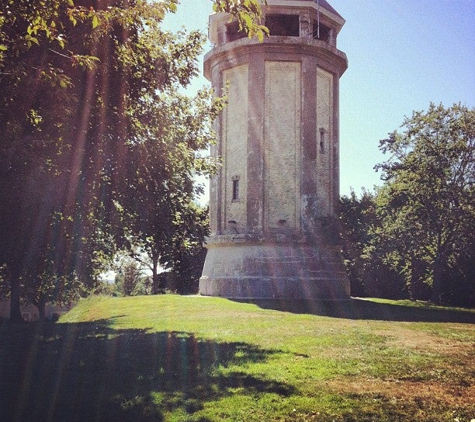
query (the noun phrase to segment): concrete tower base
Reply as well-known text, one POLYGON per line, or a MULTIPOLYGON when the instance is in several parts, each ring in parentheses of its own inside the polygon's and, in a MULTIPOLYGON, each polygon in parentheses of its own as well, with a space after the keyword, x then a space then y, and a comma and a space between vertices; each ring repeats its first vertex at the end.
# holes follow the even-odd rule
POLYGON ((347 300, 350 296, 350 286, 342 264, 339 249, 335 246, 324 246, 274 241, 257 240, 248 235, 224 235, 211 238, 207 243, 208 251, 199 287, 200 294, 208 296, 216 296, 234 299, 255 299, 316 300, 320 299, 331 300, 347 300))

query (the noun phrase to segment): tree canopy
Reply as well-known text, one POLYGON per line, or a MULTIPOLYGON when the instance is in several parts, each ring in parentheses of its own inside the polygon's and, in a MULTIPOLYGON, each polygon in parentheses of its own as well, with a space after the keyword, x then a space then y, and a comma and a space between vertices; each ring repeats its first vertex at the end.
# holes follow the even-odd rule
POLYGON ((473 262, 475 255, 475 243, 473 234, 475 230, 475 111, 459 104, 446 108, 442 105, 430 104, 427 111, 415 112, 403 122, 402 131, 393 131, 387 138, 380 141, 380 149, 390 157, 376 168, 382 172, 384 184, 369 201, 355 205, 355 198, 344 200, 346 215, 344 219, 350 230, 346 233, 361 240, 360 254, 372 268, 379 262, 402 277, 408 289, 414 293, 423 285, 429 288, 433 303, 475 301, 475 283, 473 262))
MULTIPOLYGON (((192 178, 195 173, 209 173, 214 165, 199 154, 214 139, 208 125, 223 104, 208 91, 202 92, 193 101, 179 94, 179 88, 186 87, 197 72, 197 57, 201 51, 204 38, 199 32, 173 33, 162 30, 161 23, 166 13, 175 11, 179 1, 101 0, 0 0, 0 192, 0 263, 5 270, 2 274, 12 300, 12 319, 21 319, 19 304, 21 295, 40 306, 47 301, 65 301, 80 286, 93 287, 102 261, 113 254, 120 238, 130 234, 149 238, 154 223, 144 225, 147 218, 162 222, 158 233, 165 234, 164 227, 186 213, 194 193, 192 178), (139 220, 124 218, 124 209, 139 220)), ((215 10, 231 12, 253 35, 258 29, 257 22, 260 12, 257 0, 238 1, 215 1, 215 10)), ((180 230, 182 226, 172 224, 173 230, 180 230)))

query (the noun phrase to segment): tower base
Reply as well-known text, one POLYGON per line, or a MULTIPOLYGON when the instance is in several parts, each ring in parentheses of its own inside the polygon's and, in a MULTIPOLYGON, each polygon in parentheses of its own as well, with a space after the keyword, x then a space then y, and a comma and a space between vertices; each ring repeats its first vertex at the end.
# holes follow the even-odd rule
POLYGON ((246 235, 224 235, 211 237, 207 243, 208 250, 202 276, 199 283, 199 291, 201 295, 222 297, 234 299, 324 300, 347 300, 350 296, 350 287, 348 278, 344 270, 339 249, 334 245, 311 245, 298 242, 293 243, 261 240, 257 241, 246 235))

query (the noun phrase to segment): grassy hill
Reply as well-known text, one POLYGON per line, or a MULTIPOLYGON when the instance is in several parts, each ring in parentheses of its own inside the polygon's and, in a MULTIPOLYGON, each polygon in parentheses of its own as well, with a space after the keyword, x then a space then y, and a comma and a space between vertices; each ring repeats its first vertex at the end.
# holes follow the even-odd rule
POLYGON ((218 298, 167 296, 121 298, 96 297, 85 300, 54 324, 0 325, 0 420, 28 422, 113 421, 397 421, 473 421, 475 416, 475 311, 436 308, 420 304, 355 300, 335 303, 321 302, 312 304, 240 303, 218 298))

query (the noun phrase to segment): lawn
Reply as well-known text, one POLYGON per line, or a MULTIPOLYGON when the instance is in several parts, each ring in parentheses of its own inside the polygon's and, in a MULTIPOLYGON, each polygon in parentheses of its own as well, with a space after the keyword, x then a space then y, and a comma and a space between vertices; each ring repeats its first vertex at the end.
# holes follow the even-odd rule
POLYGON ((448 421, 475 421, 475 311, 431 307, 424 304, 354 299, 348 302, 288 303, 241 303, 218 298, 167 295, 123 298, 96 297, 84 300, 57 323, 15 325, 4 322, 0 326, 0 422, 145 421, 448 421))

